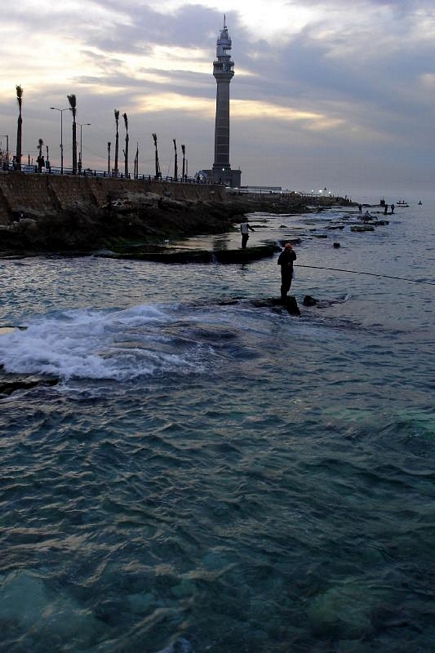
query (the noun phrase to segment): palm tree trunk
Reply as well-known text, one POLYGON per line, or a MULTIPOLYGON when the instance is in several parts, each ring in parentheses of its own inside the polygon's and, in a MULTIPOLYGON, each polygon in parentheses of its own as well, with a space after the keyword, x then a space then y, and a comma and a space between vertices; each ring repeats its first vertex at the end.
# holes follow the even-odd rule
POLYGON ((115 151, 114 172, 117 177, 118 171, 118 167, 119 145, 119 110, 114 110, 115 121, 116 125, 115 146, 115 151))
POLYGON ((128 165, 129 140, 128 127, 128 118, 126 113, 123 114, 123 115, 125 126, 126 133, 125 140, 125 152, 124 150, 125 160, 124 164, 125 172, 125 176, 127 179, 129 174, 128 165))
POLYGON ((158 151, 157 136, 154 132, 152 135, 154 141, 155 149, 155 176, 156 180, 161 178, 161 173, 160 168, 158 151))
POLYGON ((177 183, 178 179, 178 159, 177 148, 176 139, 173 139, 174 149, 174 179, 177 183))
POLYGON ((75 112, 73 112, 72 136, 73 149, 72 154, 72 174, 76 174, 77 172, 77 136, 76 119, 75 112))
POLYGON ((67 96, 70 105, 70 109, 72 113, 73 118, 72 129, 72 174, 77 174, 77 141, 76 118, 76 96, 73 94, 67 96))
POLYGON ((138 179, 138 173, 139 155, 139 147, 137 142, 136 156, 135 154, 134 165, 134 178, 137 179, 138 179))
POLYGON ((16 165, 18 170, 21 170, 22 146, 22 100, 23 90, 21 86, 16 86, 16 90, 17 98, 19 109, 19 113, 17 123, 17 132, 16 155, 16 165))

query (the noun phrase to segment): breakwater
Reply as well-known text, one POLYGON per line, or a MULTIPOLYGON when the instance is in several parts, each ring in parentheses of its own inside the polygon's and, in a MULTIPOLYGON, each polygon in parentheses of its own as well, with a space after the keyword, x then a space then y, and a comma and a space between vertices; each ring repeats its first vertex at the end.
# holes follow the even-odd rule
POLYGON ((16 215, 30 213, 53 214, 81 203, 90 204, 100 208, 110 199, 129 193, 140 194, 152 193, 177 200, 211 200, 222 201, 225 196, 224 186, 189 183, 180 183, 148 180, 135 180, 104 177, 37 174, 26 174, 19 172, 0 174, 0 224, 7 225, 16 215))

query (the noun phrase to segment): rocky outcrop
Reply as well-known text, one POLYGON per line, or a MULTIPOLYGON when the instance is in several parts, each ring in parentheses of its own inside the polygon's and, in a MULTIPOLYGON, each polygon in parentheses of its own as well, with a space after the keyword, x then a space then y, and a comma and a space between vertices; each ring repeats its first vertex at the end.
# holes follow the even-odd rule
POLYGON ((84 253, 103 248, 124 252, 130 246, 161 243, 166 239, 179 239, 200 233, 220 233, 231 228, 240 208, 227 203, 208 201, 177 201, 153 196, 141 195, 137 198, 131 195, 121 200, 111 198, 100 208, 84 202, 54 214, 41 213, 29 210, 10 225, 0 229, 0 252, 37 252, 84 253))
MULTIPOLYGON (((257 201, 241 196, 223 200, 207 199, 182 199, 173 197, 171 190, 162 195, 155 192, 133 192, 132 186, 128 192, 108 193, 103 203, 89 197, 78 201, 73 205, 51 212, 30 208, 14 214, 8 225, 0 226, 0 253, 22 252, 26 254, 44 252, 69 253, 83 253, 106 249, 121 254, 137 254, 140 247, 156 245, 169 240, 174 241, 200 234, 215 234, 227 232, 233 228, 234 222, 240 221, 244 214, 265 208, 265 199, 257 201)), ((219 252, 222 262, 234 262, 233 253, 219 252)), ((296 203, 293 207, 295 212, 307 211, 306 207, 296 203)), ((255 260, 255 250, 246 256, 251 260, 255 260)), ((244 261, 243 254, 237 254, 237 260, 244 261)), ((172 258, 176 262, 179 257, 173 251, 172 258)), ((154 253, 160 260, 162 252, 154 253)), ((200 260, 203 255, 198 253, 196 258, 200 260)))
POLYGON ((21 390, 25 391, 40 386, 50 387, 58 384, 59 380, 57 379, 34 377, 29 377, 14 375, 9 375, 8 377, 0 380, 0 395, 10 395, 15 392, 21 390))
POLYGON ((244 249, 219 250, 213 251, 198 249, 173 249, 169 246, 141 247, 135 247, 133 252, 130 248, 123 252, 103 252, 98 255, 108 258, 119 258, 151 261, 170 264, 174 263, 181 264, 196 263, 209 264, 213 263, 226 264, 241 264, 250 262, 273 256, 280 248, 276 245, 272 243, 265 243, 265 244, 244 249))
MULTIPOLYGON (((244 214, 257 212, 280 213, 292 215, 310 211, 307 200, 296 194, 280 195, 228 195, 224 187, 200 184, 188 184, 94 177, 12 173, 0 174, 0 255, 22 254, 29 255, 47 252, 62 254, 84 254, 104 250, 123 256, 140 256, 145 259, 178 262, 187 260, 187 255, 168 250, 156 251, 151 248, 167 241, 173 242, 201 234, 219 234, 232 230, 234 223, 242 220, 244 214)), ((272 254, 263 249, 250 248, 249 253, 224 251, 212 253, 197 252, 189 258, 208 263, 211 257, 219 262, 244 262, 272 254)))
POLYGON ((258 300, 255 300, 252 302, 254 306, 264 308, 270 308, 275 311, 281 312, 284 311, 288 313, 293 316, 300 316, 300 310, 298 306, 296 298, 293 296, 287 296, 285 302, 280 298, 274 298, 258 300))
POLYGON ((139 180, 88 175, 84 176, 45 174, 25 174, 21 172, 0 173, 0 224, 7 225, 14 216, 25 215, 34 213, 54 215, 62 211, 84 203, 94 207, 102 207, 107 201, 109 196, 115 199, 131 194, 151 194, 168 197, 176 200, 199 201, 225 201, 225 187, 198 184, 157 181, 147 177, 139 180))

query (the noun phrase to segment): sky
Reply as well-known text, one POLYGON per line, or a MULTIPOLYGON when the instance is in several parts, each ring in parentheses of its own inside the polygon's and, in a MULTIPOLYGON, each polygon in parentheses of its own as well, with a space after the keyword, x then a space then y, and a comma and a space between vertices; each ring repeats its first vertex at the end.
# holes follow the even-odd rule
POLYGON ((60 118, 62 114, 65 166, 71 165, 72 119, 70 110, 61 113, 49 107, 69 108, 67 95, 77 95, 78 147, 82 142, 84 167, 107 170, 107 145, 110 141, 113 166, 115 134, 114 110, 120 110, 120 160, 126 135, 122 114, 127 113, 130 139, 130 171, 137 146, 139 150, 139 173, 152 174, 154 170, 153 132, 157 134, 162 175, 173 175, 174 155, 173 138, 179 147, 185 144, 189 175, 213 166, 216 84, 212 73, 216 44, 225 17, 232 43, 235 76, 230 84, 231 106, 230 162, 233 169, 242 169, 242 185, 275 186, 298 191, 327 190, 335 194, 355 196, 370 189, 378 193, 433 190, 435 173, 435 5, 432 0, 288 0, 129 0, 128 4, 113 0, 15 0, 0 9, 0 147, 15 152, 18 109, 16 85, 23 87, 23 154, 36 160, 38 140, 42 138, 52 165, 60 165, 60 118))

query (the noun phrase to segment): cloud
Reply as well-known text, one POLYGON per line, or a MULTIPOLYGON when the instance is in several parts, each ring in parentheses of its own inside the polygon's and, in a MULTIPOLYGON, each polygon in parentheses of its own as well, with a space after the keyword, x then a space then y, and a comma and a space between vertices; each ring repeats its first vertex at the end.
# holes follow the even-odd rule
POLYGON ((323 162, 330 176, 334 167, 347 177, 359 177, 365 160, 380 178, 382 166, 403 176, 406 164, 398 169, 395 161, 412 151, 409 180, 428 170, 428 151, 434 147, 433 121, 435 9, 426 0, 357 0, 351 4, 346 0, 321 1, 271 0, 254 3, 249 0, 224 1, 132 0, 127 5, 111 0, 67 0, 54 6, 47 0, 21 0, 9 7, 0 27, 0 57, 5 64, 0 82, 0 112, 3 122, 2 131, 14 139, 16 120, 15 84, 23 84, 24 143, 30 151, 41 135, 57 154, 58 122, 50 106, 65 106, 67 93, 77 94, 79 121, 92 123, 85 137, 95 167, 104 167, 106 142, 113 136, 113 108, 129 113, 131 139, 140 141, 148 150, 151 131, 158 131, 169 161, 173 136, 189 141, 191 166, 199 169, 212 165, 215 91, 212 66, 224 11, 232 40, 236 74, 231 84, 231 162, 243 168, 245 183, 265 183, 265 177, 273 178, 275 186, 287 178, 286 168, 308 175, 323 162))

